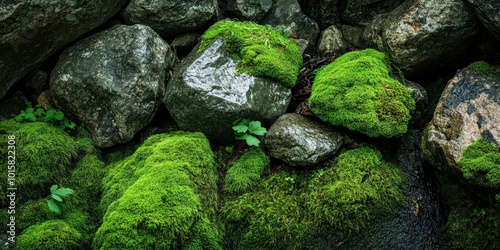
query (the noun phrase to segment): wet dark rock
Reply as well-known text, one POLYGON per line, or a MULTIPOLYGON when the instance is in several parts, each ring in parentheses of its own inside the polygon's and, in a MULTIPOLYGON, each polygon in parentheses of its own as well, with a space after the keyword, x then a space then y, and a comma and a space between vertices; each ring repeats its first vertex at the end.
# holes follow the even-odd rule
POLYGON ((21 91, 16 91, 11 95, 10 95, 6 98, 1 100, 0 103, 0 121, 9 119, 13 118, 19 114, 20 114, 21 110, 25 110, 26 106, 24 99, 26 98, 21 91))
POLYGON ((393 10, 405 0, 348 0, 350 1, 345 1, 341 18, 343 21, 351 25, 360 26, 365 26, 369 24, 373 19, 377 15, 389 12, 393 10))
POLYGON ((500 1, 484 0, 466 0, 470 3, 479 19, 490 32, 500 41, 500 1))
POLYGON ((267 134, 265 139, 265 143, 270 155, 274 158, 282 160, 292 166, 313 166, 334 155, 343 144, 344 136, 335 130, 330 126, 318 121, 299 115, 290 113, 283 115, 272 125, 267 134))
POLYGON ((369 45, 388 53, 395 64, 408 76, 427 70, 432 71, 456 62, 471 46, 478 31, 477 20, 472 10, 461 0, 442 1, 438 0, 411 0, 402 4, 390 13, 378 15, 365 29, 364 36, 369 45))
POLYGON ((340 6, 339 6, 342 1, 336 0, 298 0, 301 6, 304 13, 318 23, 319 27, 323 30, 332 25, 340 25, 340 6))
POLYGON ((341 28, 343 35, 343 36, 347 43, 348 43, 358 48, 365 48, 366 44, 363 38, 363 34, 364 30, 365 29, 357 27, 348 25, 342 25, 341 28))
POLYGON ((37 70, 27 79, 26 84, 26 92, 29 98, 33 100, 36 100, 37 98, 44 90, 48 89, 48 74, 45 72, 41 70, 37 70))
POLYGON ((66 45, 80 36, 102 24, 117 12, 126 1, 122 0, 100 1, 59 1, 40 0, 36 1, 3 1, 0 6, 0 50, 2 55, 0 59, 0 99, 6 94, 7 90, 26 75, 33 71, 38 65, 66 45))
POLYGON ((198 33, 197 33, 192 32, 188 33, 177 35, 170 45, 174 48, 179 51, 187 51, 191 49, 196 46, 197 43, 200 36, 198 33))
POLYGON ((232 128, 232 122, 241 118, 266 122, 279 116, 285 112, 291 98, 291 90, 280 83, 269 78, 251 76, 245 73, 237 74, 236 62, 224 49, 224 42, 221 38, 209 45, 203 52, 198 53, 196 48, 187 56, 175 71, 165 90, 164 102, 170 113, 181 129, 189 131, 197 131, 202 132, 210 139, 221 144, 231 144, 236 140, 232 128))
POLYGON ((95 145, 99 147, 108 147, 131 140, 135 133, 150 122, 160 106, 168 71, 173 63, 174 56, 168 44, 163 41, 151 28, 143 25, 117 25, 112 28, 81 41, 64 51, 51 76, 50 89, 57 104, 61 109, 74 115, 84 123, 90 133, 95 145))
POLYGON ((446 169, 447 166, 460 168, 458 162, 464 149, 473 142, 483 137, 493 142, 500 143, 500 97, 500 76, 493 74, 482 74, 475 69, 465 68, 456 72, 456 74, 448 83, 435 110, 433 118, 426 129, 422 143, 423 153, 426 160, 430 162, 433 166, 446 169))
POLYGON ((217 1, 212 0, 196 1, 172 0, 160 1, 138 0, 131 0, 123 11, 122 15, 127 23, 132 24, 142 24, 150 27, 162 36, 170 36, 181 33, 193 31, 202 26, 217 16, 217 1))
POLYGON ((239 19, 243 21, 248 21, 259 22, 267 13, 271 9, 273 0, 228 0, 228 11, 234 15, 239 19))

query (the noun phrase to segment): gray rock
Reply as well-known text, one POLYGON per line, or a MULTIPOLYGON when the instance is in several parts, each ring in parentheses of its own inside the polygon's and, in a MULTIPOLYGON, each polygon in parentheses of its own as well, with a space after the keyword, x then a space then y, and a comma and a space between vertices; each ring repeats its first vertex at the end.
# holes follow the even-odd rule
POLYGON ((0 62, 0 99, 4 97, 8 89, 25 76, 31 72, 42 62, 66 45, 80 36, 102 24, 117 12, 126 1, 122 0, 100 1, 80 1, 68 0, 62 1, 39 0, 35 1, 3 1, 0 5, 0 49, 1 53, 0 62))
POLYGON ((269 151, 269 154, 274 158, 282 160, 292 166, 313 166, 318 164, 322 161, 334 155, 343 144, 343 137, 340 133, 335 131, 332 127, 325 124, 297 114, 288 113, 283 115, 272 125, 267 134, 265 140, 265 144, 269 151))
POLYGON ((271 9, 264 19, 260 23, 264 25, 267 24, 274 27, 285 26, 285 32, 288 32, 291 38, 298 38, 308 40, 310 48, 315 48, 320 31, 316 22, 302 13, 300 6, 296 0, 275 0, 271 9))
POLYGON ((153 118, 161 102, 168 70, 172 67, 174 56, 168 44, 163 41, 151 28, 143 25, 117 25, 112 28, 81 41, 64 51, 51 75, 50 89, 57 105, 66 112, 71 113, 83 122, 89 131, 96 146, 105 148, 131 140, 136 132, 149 123, 153 118))
POLYGON ((344 1, 336 0, 299 0, 299 4, 300 3, 305 14, 311 18, 318 23, 319 27, 323 30, 332 25, 340 25, 340 8, 341 10, 340 3, 344 1))
POLYGON ((410 0, 402 4, 390 13, 378 15, 370 25, 365 29, 364 38, 371 46, 388 53, 395 64, 408 76, 426 70, 435 70, 454 62, 471 47, 475 36, 478 32, 477 20, 472 11, 462 0, 443 1, 439 0, 410 0))
POLYGON ((236 67, 237 61, 230 56, 224 49, 224 43, 222 39, 217 39, 201 53, 197 53, 197 47, 189 54, 175 71, 166 88, 164 102, 170 113, 181 129, 191 131, 201 131, 209 138, 214 141, 225 144, 234 143, 235 139, 232 122, 240 118, 244 118, 266 122, 279 116, 285 112, 291 98, 291 90, 279 83, 269 78, 255 77, 244 73, 238 74, 236 67))
POLYGON ((196 0, 192 1, 178 0, 153 1, 145 0, 131 0, 123 11, 122 15, 127 23, 132 24, 141 24, 149 26, 162 36, 172 36, 181 33, 193 31, 202 26, 217 16, 217 0, 196 0))
POLYGON ((228 0, 228 11, 233 14, 241 20, 244 21, 248 21, 259 22, 267 13, 270 9, 272 5, 272 0, 228 0))
POLYGON ((500 1, 494 0, 467 0, 473 7, 475 12, 479 19, 490 32, 500 41, 500 1))
POLYGON ((188 33, 177 35, 170 45, 173 47, 177 50, 179 50, 184 51, 189 50, 196 46, 197 43, 200 36, 198 33, 190 32, 192 33, 188 33))
POLYGON ((321 54, 332 54, 337 52, 341 52, 345 50, 346 50, 347 46, 345 42, 341 31, 336 26, 332 25, 322 32, 319 41, 317 51, 321 54))
POLYGON ((345 2, 345 8, 341 16, 342 20, 347 23, 351 25, 361 26, 365 26, 369 24, 373 19, 377 15, 389 12, 393 10, 405 0, 350 0, 345 2))
POLYGON ((426 160, 436 167, 440 168, 449 166, 459 168, 458 162, 464 149, 473 142, 483 137, 492 142, 500 143, 500 75, 482 75, 478 73, 476 69, 464 68, 466 69, 459 70, 456 74, 448 83, 435 110, 433 118, 426 129, 422 142, 423 154, 426 160))
POLYGON ((363 39, 363 37, 364 29, 362 28, 357 27, 348 25, 342 25, 341 28, 343 35, 344 38, 346 42, 358 48, 366 48, 366 44, 363 39))

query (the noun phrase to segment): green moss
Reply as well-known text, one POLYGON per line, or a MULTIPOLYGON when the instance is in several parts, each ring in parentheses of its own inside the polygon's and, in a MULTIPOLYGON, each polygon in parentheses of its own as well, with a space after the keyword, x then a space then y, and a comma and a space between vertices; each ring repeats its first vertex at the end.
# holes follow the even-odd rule
POLYGON ((477 183, 487 187, 500 187, 500 148, 494 144, 483 138, 481 138, 468 146, 463 150, 462 155, 459 161, 463 175, 466 179, 470 179, 477 183))
POLYGON ((48 250, 65 250, 84 249, 81 245, 81 234, 65 222, 60 220, 50 220, 40 224, 34 225, 25 230, 17 239, 17 249, 48 250))
POLYGON ((500 68, 493 66, 488 63, 484 61, 476 61, 478 62, 471 63, 468 67, 468 68, 475 69, 477 70, 479 74, 484 75, 489 75, 500 74, 500 68))
POLYGON ((388 163, 383 161, 379 152, 368 148, 361 148, 344 152, 338 158, 337 164, 326 169, 321 174, 306 172, 291 172, 281 171, 273 175, 269 179, 262 181, 258 190, 244 194, 232 200, 227 201, 224 211, 224 218, 226 222, 226 244, 229 249, 324 249, 324 245, 317 239, 326 239, 330 243, 343 240, 348 237, 355 237, 357 233, 367 226, 378 217, 391 216, 394 211, 404 203, 403 178, 398 169, 388 163))
POLYGON ((500 238, 498 237, 500 230, 500 210, 492 208, 456 208, 451 211, 445 228, 449 239, 449 243, 452 249, 500 249, 500 238))
POLYGON ((237 64, 238 73, 248 73, 249 75, 267 77, 277 80, 286 86, 291 88, 295 85, 302 62, 302 58, 298 46, 273 29, 250 22, 239 22, 226 19, 216 23, 207 30, 202 37, 201 43, 198 52, 203 51, 218 38, 222 37, 226 40, 225 48, 233 57, 240 59, 237 64))
POLYGON ((224 181, 225 186, 224 187, 225 192, 231 195, 237 195, 245 193, 249 191, 257 185, 264 170, 266 166, 268 166, 270 162, 269 158, 263 151, 259 150, 254 150, 247 152, 243 155, 237 161, 233 162, 233 166, 227 171, 224 181))
POLYGON ((136 151, 133 155, 111 166, 109 172, 103 181, 104 195, 100 205, 106 212, 103 222, 94 239, 94 249, 179 249, 187 245, 195 244, 203 239, 211 241, 202 243, 207 247, 202 249, 220 249, 218 242, 220 237, 215 222, 215 209, 217 205, 216 187, 217 177, 213 154, 207 139, 200 133, 175 132, 177 133, 155 135, 147 139, 136 151))
POLYGON ((399 82, 389 75, 390 67, 385 54, 372 49, 361 50, 345 54, 327 66, 318 73, 313 84, 309 101, 311 110, 321 119, 334 125, 340 125, 373 137, 395 137, 406 133, 409 120, 411 119, 410 113, 415 109, 415 102, 406 88, 399 82))

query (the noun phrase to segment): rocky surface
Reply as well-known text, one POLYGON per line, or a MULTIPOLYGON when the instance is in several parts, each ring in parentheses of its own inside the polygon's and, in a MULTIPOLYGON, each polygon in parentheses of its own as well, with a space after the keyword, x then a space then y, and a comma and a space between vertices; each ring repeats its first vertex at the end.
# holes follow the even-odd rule
POLYGON ((345 50, 346 50, 347 46, 340 29, 333 25, 332 25, 322 32, 319 41, 317 51, 321 54, 332 54, 336 52, 341 52, 345 50))
POLYGON ((360 26, 365 26, 369 24, 373 19, 377 15, 389 12, 391 11, 401 4, 405 0, 349 0, 344 3, 345 6, 341 16, 342 20, 351 25, 360 26))
POLYGON ((170 36, 181 33, 195 30, 217 16, 217 2, 213 0, 202 0, 191 1, 177 0, 159 1, 137 0, 131 0, 123 11, 122 15, 127 23, 132 24, 141 24, 149 26, 162 36, 170 36))
POLYGON ((389 53, 394 64, 400 68, 407 76, 426 70, 436 70, 454 62, 471 47, 474 37, 478 33, 477 20, 473 12, 463 0, 442 1, 438 0, 411 0, 404 3, 391 12, 377 16, 371 24, 365 30, 364 37, 371 45, 380 50, 389 53))
POLYGON ((458 71, 454 77, 449 81, 437 106, 432 120, 429 124, 425 132, 422 144, 423 152, 424 157, 435 167, 444 168, 448 166, 460 168, 458 162, 464 149, 473 142, 483 137, 492 142, 500 143, 500 115, 500 76, 494 75, 482 74, 475 69, 466 68, 458 71))
POLYGON ((228 11, 239 19, 243 21, 248 21, 259 22, 267 13, 271 9, 273 2, 272 0, 228 0, 228 11))
POLYGON ((321 122, 299 115, 290 113, 282 116, 276 120, 269 130, 265 139, 265 143, 270 155, 274 158, 282 160, 292 166, 313 166, 318 164, 322 161, 334 155, 343 144, 344 137, 330 126, 321 122))
POLYGON ((119 25, 88 38, 65 50, 52 74, 50 82, 50 89, 58 106, 66 112, 71 113, 84 123, 97 147, 110 147, 117 144, 129 141, 135 133, 151 121, 161 103, 167 73, 173 63, 174 56, 168 45, 149 27, 141 25, 128 26, 124 25, 119 25))
POLYGON ((124 0, 100 1, 59 1, 40 0, 36 1, 2 1, 0 8, 0 48, 2 52, 0 59, 0 99, 4 96, 9 88, 32 71, 42 62, 48 58, 64 46, 80 36, 102 24, 118 11, 125 2, 124 0))
POLYGON ((340 3, 343 1, 335 0, 298 0, 305 14, 311 18, 316 21, 321 29, 325 29, 332 25, 338 25, 340 22, 340 10, 341 8, 340 3))
POLYGON ((500 39, 500 1, 478 0, 467 0, 472 6, 477 16, 481 22, 499 41, 500 39))
POLYGON ((238 75, 236 65, 237 61, 230 56, 224 49, 224 43, 222 39, 218 39, 202 52, 198 53, 196 47, 184 60, 174 73, 166 88, 164 102, 170 113, 181 129, 191 131, 201 131, 211 140, 221 143, 230 144, 234 142, 234 133, 231 127, 233 122, 241 118, 266 122, 279 116, 285 112, 291 97, 291 90, 278 82, 269 78, 256 77, 243 73, 238 75))

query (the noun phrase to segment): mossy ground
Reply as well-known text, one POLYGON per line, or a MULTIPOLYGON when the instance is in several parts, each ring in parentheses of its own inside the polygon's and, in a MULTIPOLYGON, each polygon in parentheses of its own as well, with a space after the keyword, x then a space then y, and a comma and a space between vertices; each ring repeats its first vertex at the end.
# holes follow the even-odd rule
POLYGON ((396 137, 406 133, 411 114, 415 107, 415 102, 406 88, 399 82, 389 75, 391 68, 385 54, 372 49, 359 50, 345 54, 324 68, 317 74, 312 87, 309 103, 311 110, 321 119, 333 125, 345 126, 351 130, 358 131, 371 137, 396 137))
POLYGON ((377 150, 366 148, 359 148, 344 152, 339 156, 336 164, 323 170, 299 172, 295 171, 280 171, 261 181, 257 190, 232 198, 226 202, 223 213, 226 224, 226 246, 230 249, 324 249, 323 241, 333 242, 343 240, 349 237, 353 237, 377 217, 389 216, 400 206, 404 203, 404 194, 403 187, 404 179, 396 167, 382 160, 381 155, 377 150))
POLYGON ((103 223, 95 235, 93 248, 98 249, 180 249, 185 247, 189 249, 220 249, 219 243, 221 237, 216 222, 217 193, 216 189, 217 173, 212 152, 207 139, 200 133, 177 132, 150 136, 136 151, 132 156, 110 166, 110 171, 103 181, 104 195, 100 206, 105 212, 103 223))
POLYGON ((297 45, 286 38, 278 32, 269 27, 262 26, 254 23, 233 21, 225 19, 216 23, 207 30, 202 37, 200 46, 198 52, 202 51, 218 38, 224 38, 226 43, 225 48, 230 55, 240 60, 237 63, 238 72, 256 76, 272 78, 291 88, 295 85, 302 62, 302 58, 297 45))
POLYGON ((233 166, 228 170, 225 176, 224 183, 224 190, 227 194, 232 195, 236 195, 245 193, 252 190, 258 183, 265 168, 269 165, 270 161, 269 157, 263 151, 259 150, 253 150, 245 153, 237 160, 233 162, 233 166))

